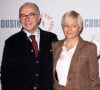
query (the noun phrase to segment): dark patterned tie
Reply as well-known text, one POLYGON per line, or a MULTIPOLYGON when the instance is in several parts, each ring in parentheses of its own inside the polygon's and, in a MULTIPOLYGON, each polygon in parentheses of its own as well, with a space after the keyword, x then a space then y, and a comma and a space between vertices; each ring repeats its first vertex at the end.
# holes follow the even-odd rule
POLYGON ((35 39, 35 35, 31 35, 30 37, 32 41, 32 44, 35 52, 36 58, 38 55, 38 47, 37 43, 35 39))

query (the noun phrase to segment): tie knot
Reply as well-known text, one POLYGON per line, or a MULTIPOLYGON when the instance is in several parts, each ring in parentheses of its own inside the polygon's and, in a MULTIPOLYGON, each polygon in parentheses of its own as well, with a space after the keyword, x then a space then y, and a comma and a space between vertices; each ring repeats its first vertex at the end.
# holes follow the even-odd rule
POLYGON ((35 35, 30 35, 30 38, 33 40, 35 40, 35 35))

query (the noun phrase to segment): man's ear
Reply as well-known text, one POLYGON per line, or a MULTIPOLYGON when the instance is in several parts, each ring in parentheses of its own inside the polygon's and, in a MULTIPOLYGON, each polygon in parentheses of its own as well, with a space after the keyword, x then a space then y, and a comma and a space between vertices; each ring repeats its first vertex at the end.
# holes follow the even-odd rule
POLYGON ((38 23, 39 26, 41 22, 41 16, 38 23))
POLYGON ((19 22, 21 22, 21 19, 19 15, 19 22))

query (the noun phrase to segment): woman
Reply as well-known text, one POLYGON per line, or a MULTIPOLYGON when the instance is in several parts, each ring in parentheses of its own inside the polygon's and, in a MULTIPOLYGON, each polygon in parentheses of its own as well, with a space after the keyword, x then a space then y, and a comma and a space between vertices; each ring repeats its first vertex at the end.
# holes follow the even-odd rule
POLYGON ((75 11, 71 11, 64 14, 62 20, 62 28, 66 39, 58 41, 53 43, 52 45, 53 51, 54 63, 53 67, 54 83, 54 90, 100 90, 100 81, 98 75, 98 70, 97 55, 96 46, 94 44, 84 40, 80 37, 80 32, 82 31, 83 25, 83 21, 80 15, 80 14, 75 11))

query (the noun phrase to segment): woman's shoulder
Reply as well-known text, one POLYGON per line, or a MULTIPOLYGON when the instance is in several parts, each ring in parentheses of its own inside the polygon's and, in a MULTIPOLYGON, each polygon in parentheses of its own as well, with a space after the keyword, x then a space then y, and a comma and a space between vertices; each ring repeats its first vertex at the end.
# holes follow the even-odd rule
POLYGON ((63 40, 59 40, 55 42, 52 43, 52 45, 56 47, 64 43, 64 38, 63 40))

